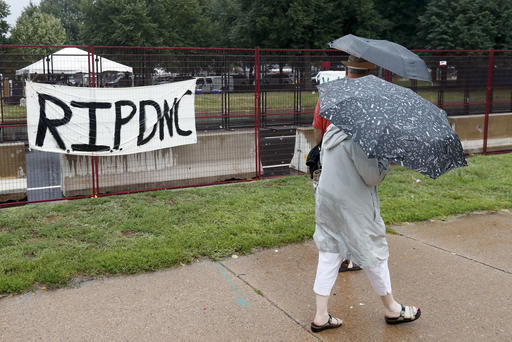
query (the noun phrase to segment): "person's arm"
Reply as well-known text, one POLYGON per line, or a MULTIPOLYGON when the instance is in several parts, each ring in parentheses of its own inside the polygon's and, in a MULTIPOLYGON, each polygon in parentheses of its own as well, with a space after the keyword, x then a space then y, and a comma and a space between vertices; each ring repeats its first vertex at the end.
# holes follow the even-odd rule
POLYGON ((315 107, 314 112, 314 119, 312 125, 314 128, 314 139, 315 145, 316 145, 320 144, 323 138, 324 131, 323 130, 321 120, 322 119, 319 114, 320 112, 320 100, 319 98, 315 107))
POLYGON ((315 145, 317 145, 321 143, 324 135, 323 130, 315 127, 314 130, 314 139, 315 145))
POLYGON ((388 161, 384 160, 370 159, 357 143, 352 141, 351 146, 352 154, 352 158, 355 166, 361 178, 362 178, 366 185, 371 186, 375 186, 382 182, 386 176, 391 170, 390 166, 388 161))

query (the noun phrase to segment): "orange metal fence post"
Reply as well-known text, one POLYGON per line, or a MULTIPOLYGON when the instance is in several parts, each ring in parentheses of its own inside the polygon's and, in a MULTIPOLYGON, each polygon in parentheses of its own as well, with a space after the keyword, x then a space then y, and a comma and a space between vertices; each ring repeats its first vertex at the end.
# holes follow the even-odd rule
POLYGON ((385 70, 385 80, 389 82, 392 82, 392 74, 389 70, 385 70))
MULTIPOLYGON (((94 70, 94 48, 88 45, 88 87, 95 87, 94 79, 95 75, 94 70)), ((91 197, 93 198, 97 197, 98 192, 96 188, 97 181, 96 176, 96 168, 95 157, 91 155, 90 160, 91 164, 92 192, 91 197)))
POLYGON ((488 74, 487 83, 486 102, 485 119, 484 126, 483 149, 483 155, 487 154, 487 143, 488 135, 489 117, 491 105, 492 97, 491 99, 492 89, 492 84, 494 64, 494 49, 491 48, 489 51, 489 57, 488 74))
POLYGON ((254 111, 255 119, 255 149, 256 175, 256 179, 259 179, 261 177, 260 156, 261 149, 260 142, 260 114, 261 110, 260 103, 260 48, 256 46, 255 51, 255 56, 254 79, 254 85, 255 107, 255 113, 254 111))

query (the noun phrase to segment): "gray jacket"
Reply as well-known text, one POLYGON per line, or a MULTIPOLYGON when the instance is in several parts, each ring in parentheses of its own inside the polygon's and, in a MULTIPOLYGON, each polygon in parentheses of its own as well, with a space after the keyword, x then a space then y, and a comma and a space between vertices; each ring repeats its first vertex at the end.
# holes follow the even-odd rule
POLYGON ((385 236, 385 226, 380 214, 380 207, 377 186, 385 177, 390 170, 388 162, 368 158, 357 143, 353 142, 349 137, 334 125, 330 125, 323 138, 321 155, 322 171, 316 194, 316 225, 314 239, 319 250, 327 252, 338 253, 363 267, 371 267, 387 259, 389 254, 387 242, 385 236))

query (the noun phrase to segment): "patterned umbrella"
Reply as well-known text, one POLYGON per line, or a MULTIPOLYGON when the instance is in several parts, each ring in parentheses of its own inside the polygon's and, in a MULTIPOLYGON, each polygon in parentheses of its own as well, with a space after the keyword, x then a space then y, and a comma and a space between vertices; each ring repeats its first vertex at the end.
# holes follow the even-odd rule
POLYGON ((371 158, 385 159, 417 171, 434 179, 452 169, 467 165, 460 140, 449 124, 446 112, 420 96, 411 90, 370 75, 365 77, 350 79, 341 79, 319 85, 321 109, 319 114, 352 137, 371 158))

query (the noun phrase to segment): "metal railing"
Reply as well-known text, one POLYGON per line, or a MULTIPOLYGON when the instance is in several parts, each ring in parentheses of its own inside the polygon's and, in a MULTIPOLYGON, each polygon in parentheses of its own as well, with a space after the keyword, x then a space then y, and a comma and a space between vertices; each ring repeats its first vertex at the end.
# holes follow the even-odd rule
MULTIPOLYGON (((315 76, 322 70, 343 70, 347 55, 336 50, 181 48, 167 47, 55 46, 28 46, 0 45, 0 206, 61 199, 103 196, 112 194, 242 181, 286 173, 294 151, 296 128, 311 126, 314 107, 318 99, 315 76), (197 77, 195 104, 198 144, 193 148, 182 147, 148 155, 121 158, 105 157, 83 157, 28 150, 25 90, 25 80, 79 87, 135 87, 174 82, 197 77), (195 154, 196 159, 184 154, 195 154)), ((484 115, 483 134, 483 154, 487 150, 491 113, 512 113, 512 51, 477 50, 465 51, 440 51, 418 50, 418 54, 425 60, 432 74, 432 83, 402 79, 380 68, 374 71, 376 75, 409 88, 446 110, 449 116, 484 115)))

